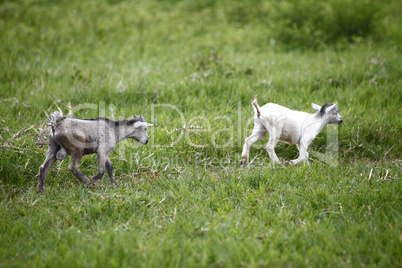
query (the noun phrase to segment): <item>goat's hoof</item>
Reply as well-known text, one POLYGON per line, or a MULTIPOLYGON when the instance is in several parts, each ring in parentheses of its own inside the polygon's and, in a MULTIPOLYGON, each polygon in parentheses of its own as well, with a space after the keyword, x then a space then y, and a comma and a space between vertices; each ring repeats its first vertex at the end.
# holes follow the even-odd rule
POLYGON ((284 164, 285 166, 289 166, 289 162, 287 161, 285 161, 284 164))
POLYGON ((240 166, 243 166, 247 164, 247 157, 244 156, 243 156, 241 161, 240 159, 240 166))
POLYGON ((42 187, 38 187, 38 193, 41 194, 44 192, 45 188, 44 186, 42 187))
POLYGON ((297 165, 297 162, 294 160, 290 160, 289 163, 289 165, 293 166, 297 165))

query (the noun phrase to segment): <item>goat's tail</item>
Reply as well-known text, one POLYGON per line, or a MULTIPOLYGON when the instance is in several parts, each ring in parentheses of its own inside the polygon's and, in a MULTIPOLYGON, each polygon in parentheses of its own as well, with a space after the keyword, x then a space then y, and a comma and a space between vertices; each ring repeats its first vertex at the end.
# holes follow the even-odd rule
POLYGON ((257 95, 255 95, 251 103, 255 114, 256 114, 259 119, 260 116, 260 108, 257 101, 257 95))
POLYGON ((64 116, 63 115, 61 112, 57 111, 49 115, 47 119, 48 119, 49 123, 47 124, 51 126, 52 132, 53 133, 55 132, 54 128, 55 128, 57 120, 58 119, 64 116))

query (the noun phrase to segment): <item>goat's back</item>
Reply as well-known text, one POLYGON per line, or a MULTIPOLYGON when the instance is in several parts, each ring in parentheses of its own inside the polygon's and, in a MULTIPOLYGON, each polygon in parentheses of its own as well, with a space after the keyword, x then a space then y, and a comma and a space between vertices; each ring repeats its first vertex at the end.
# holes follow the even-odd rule
POLYGON ((261 107, 261 114, 264 116, 274 116, 279 117, 286 118, 289 120, 303 120, 312 114, 300 111, 296 111, 280 105, 273 103, 268 103, 261 107))
POLYGON ((95 152, 100 145, 105 143, 110 144, 115 143, 114 121, 102 118, 90 119, 82 119, 66 117, 62 117, 57 120, 54 128, 53 139, 71 151, 75 149, 84 149, 89 152, 95 152))

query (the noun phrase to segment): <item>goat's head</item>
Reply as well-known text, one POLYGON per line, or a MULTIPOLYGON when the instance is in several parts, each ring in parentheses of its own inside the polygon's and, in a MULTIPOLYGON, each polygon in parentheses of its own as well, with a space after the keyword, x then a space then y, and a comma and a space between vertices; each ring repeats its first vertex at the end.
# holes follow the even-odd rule
POLYGON ((134 118, 129 121, 128 123, 129 129, 128 138, 132 138, 139 142, 143 144, 147 144, 149 140, 147 133, 147 129, 149 126, 153 126, 153 124, 148 124, 142 116, 138 117, 134 115, 134 118))
POLYGON ((327 121, 328 124, 341 124, 343 120, 339 113, 339 110, 336 104, 330 103, 320 106, 316 104, 313 103, 311 104, 313 109, 319 112, 318 114, 327 121))

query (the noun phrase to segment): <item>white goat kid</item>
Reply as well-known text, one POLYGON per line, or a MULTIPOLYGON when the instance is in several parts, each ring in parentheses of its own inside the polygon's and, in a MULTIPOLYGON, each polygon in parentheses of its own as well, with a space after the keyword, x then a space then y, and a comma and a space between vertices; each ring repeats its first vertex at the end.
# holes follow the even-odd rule
POLYGON ((318 112, 311 114, 299 111, 295 111, 273 103, 269 103, 261 107, 258 106, 257 99, 255 96, 251 103, 255 114, 254 119, 254 128, 251 135, 245 141, 243 148, 241 165, 248 163, 250 146, 262 138, 267 132, 270 135, 268 143, 265 147, 268 153, 270 158, 273 163, 278 163, 279 159, 275 153, 274 148, 280 139, 288 143, 296 144, 299 151, 299 157, 289 162, 290 165, 296 165, 301 162, 305 162, 309 159, 307 149, 313 140, 327 124, 338 124, 342 123, 342 118, 339 114, 338 107, 334 104, 330 103, 322 106, 312 103, 312 108, 318 112))
POLYGON ((87 185, 93 184, 104 175, 105 167, 111 182, 117 186, 117 182, 113 178, 112 164, 108 156, 119 142, 127 138, 131 138, 143 144, 148 144, 147 127, 153 125, 146 122, 142 116, 127 120, 116 121, 106 118, 80 119, 68 117, 64 117, 58 111, 51 114, 48 118, 51 129, 49 137, 49 146, 44 163, 40 166, 39 175, 38 191, 42 193, 45 188, 46 175, 51 167, 57 160, 61 160, 67 157, 67 154, 71 155, 71 160, 68 168, 74 176, 78 178, 83 183, 87 185), (98 173, 90 180, 78 169, 79 163, 84 155, 92 154, 94 153, 98 154, 98 173))

